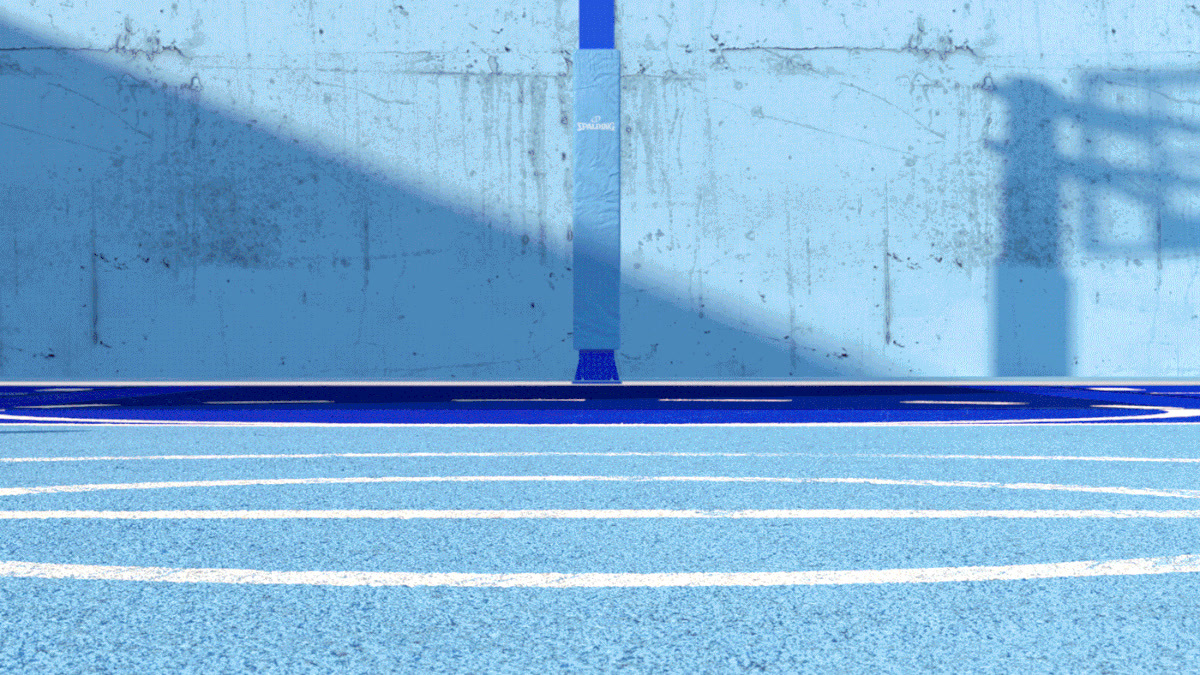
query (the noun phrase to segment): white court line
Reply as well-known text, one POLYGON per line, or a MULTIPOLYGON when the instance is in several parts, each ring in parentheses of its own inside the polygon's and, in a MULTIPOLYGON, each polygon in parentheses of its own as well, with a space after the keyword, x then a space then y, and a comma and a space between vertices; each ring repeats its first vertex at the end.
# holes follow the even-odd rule
POLYGON ((243 569, 110 566, 9 561, 0 561, 0 577, 152 582, 344 586, 582 588, 674 587, 740 587, 883 584, 1022 580, 1190 573, 1200 572, 1200 555, 1183 555, 1171 557, 990 566, 865 570, 830 570, 787 572, 611 573, 520 573, 498 574, 330 571, 274 571, 243 569))
POLYGON ((175 460, 359 458, 441 458, 530 457, 735 457, 762 458, 862 458, 1008 460, 1178 463, 1200 463, 1200 458, 1171 458, 1104 456, 988 455, 943 454, 879 454, 857 453, 765 453, 743 452, 611 452, 561 451, 531 452, 524 451, 497 451, 493 452, 428 452, 252 454, 188 455, 100 456, 68 457, 0 457, 0 463, 112 461, 175 460))
POLYGON ((475 399, 452 399, 453 402, 583 402, 587 400, 586 398, 479 398, 475 399))
POLYGON ((1200 458, 1167 458, 1145 457, 1106 456, 1018 455, 976 455, 954 454, 848 454, 842 455, 829 453, 830 454, 815 454, 802 456, 825 457, 886 458, 911 459, 951 459, 1061 461, 1125 462, 1178 463, 1200 463, 1200 458))
POLYGON ((0 463, 103 461, 175 460, 263 459, 367 458, 442 458, 525 457, 583 456, 610 457, 749 457, 832 456, 839 455, 799 455, 795 453, 743 453, 679 452, 579 452, 564 451, 543 452, 499 451, 495 452, 408 452, 386 453, 333 453, 178 455, 51 457, 0 457, 0 463))
POLYGON ((102 403, 81 403, 79 404, 63 404, 41 405, 14 406, 14 409, 54 409, 77 408, 100 407, 118 407, 120 404, 102 403))
POLYGON ((123 511, 67 510, 0 511, 0 520, 94 519, 101 520, 272 520, 301 519, 382 519, 397 520, 482 519, 486 520, 519 519, 961 519, 984 518, 1007 519, 1200 519, 1200 510, 925 510, 817 509, 738 510, 734 511, 712 510, 617 509, 457 510, 349 510, 179 510, 123 511))
POLYGON ((728 423, 716 422, 694 423, 595 423, 588 422, 528 423, 366 423, 222 421, 118 420, 67 418, 24 415, 0 414, 0 419, 27 424, 51 423, 78 426, 181 426, 204 427, 309 427, 352 428, 379 427, 383 428, 446 427, 630 427, 646 428, 653 427, 677 428, 682 427, 910 427, 937 426, 1026 426, 1071 425, 1104 422, 1144 421, 1200 417, 1200 409, 1158 406, 1119 405, 1099 404, 1090 407, 1148 410, 1161 411, 1153 414, 1102 417, 1064 418, 1029 420, 990 420, 982 421, 966 420, 866 422, 755 422, 728 423))
POLYGON ((204 403, 210 405, 231 405, 235 404, 244 405, 273 404, 295 404, 334 403, 330 400, 263 400, 261 401, 205 401, 204 403))
POLYGON ((789 398, 724 398, 720 399, 688 398, 658 398, 659 402, 731 402, 735 403, 744 402, 791 402, 795 399, 789 398))
POLYGON ((861 478, 748 477, 710 476, 632 476, 508 475, 504 476, 444 476, 330 477, 286 479, 250 479, 102 484, 56 485, 48 486, 0 488, 0 496, 94 492, 112 490, 140 490, 178 488, 337 484, 454 482, 699 482, 724 483, 840 484, 859 484, 905 486, 1055 491, 1198 499, 1200 490, 1168 490, 1140 488, 1029 483, 1009 483, 861 478))
POLYGON ((959 405, 1027 405, 1027 402, 991 401, 959 401, 937 400, 908 400, 901 403, 912 404, 936 404, 959 405))

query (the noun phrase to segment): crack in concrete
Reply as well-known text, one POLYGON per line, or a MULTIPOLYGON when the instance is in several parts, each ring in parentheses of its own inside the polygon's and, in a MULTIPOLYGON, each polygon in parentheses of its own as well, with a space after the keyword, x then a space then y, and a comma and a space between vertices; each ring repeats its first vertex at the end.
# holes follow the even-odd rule
MULTIPOLYGON (((884 52, 900 54, 908 53, 927 58, 935 56, 944 61, 949 57, 960 53, 969 55, 977 59, 983 59, 968 44, 956 45, 951 44, 944 48, 924 48, 911 44, 901 48, 887 47, 824 46, 802 47, 763 46, 743 47, 728 47, 720 46, 706 50, 712 53, 722 53, 726 51, 761 51, 765 50, 794 51, 847 51, 852 53, 861 52, 884 52)), ((688 45, 677 45, 685 48, 685 53, 693 53, 688 45)))
POLYGON ((136 57, 144 54, 148 61, 153 61, 154 57, 158 56, 164 53, 172 53, 186 60, 191 60, 181 50, 173 45, 159 46, 151 50, 128 48, 115 44, 109 48, 81 47, 43 46, 9 47, 0 47, 0 52, 33 51, 44 51, 74 53, 79 52, 106 53, 116 53, 136 57))
POLYGON ((910 113, 884 98, 863 88, 848 82, 840 82, 841 85, 850 87, 869 95, 881 101, 897 110, 914 121, 919 126, 925 130, 943 140, 946 138, 945 134, 939 133, 923 123, 910 113))
POLYGON ((412 105, 416 103, 416 101, 396 99, 386 99, 363 89, 335 83, 320 81, 313 79, 309 80, 314 84, 320 86, 330 87, 358 93, 368 96, 380 102, 391 104, 412 105))
POLYGON ((105 106, 91 98, 77 91, 59 84, 51 82, 47 84, 61 89, 77 96, 108 112, 121 121, 129 129, 149 139, 154 139, 152 134, 139 129, 125 119, 120 113, 105 106))
POLYGON ((765 119, 770 119, 797 126, 822 133, 897 153, 909 157, 914 157, 914 153, 872 142, 868 140, 838 133, 833 131, 796 121, 765 114, 760 106, 756 106, 748 111, 741 106, 719 97, 714 97, 714 100, 720 101, 743 111, 754 117, 765 119))
POLYGON ((524 357, 486 362, 454 364, 421 367, 399 368, 384 368, 384 374, 388 376, 402 373, 407 374, 450 369, 459 369, 475 367, 483 367, 504 364, 520 363, 539 360, 552 349, 547 347, 531 357, 524 357))
POLYGON ((1141 86, 1136 82, 1118 82, 1105 78, 1100 78, 1099 81, 1110 86, 1124 88, 1141 89, 1147 92, 1158 96, 1172 102, 1193 105, 1200 105, 1200 99, 1182 98, 1177 98, 1157 89, 1141 86))
POLYGON ((99 152, 116 156, 123 157, 125 156, 116 151, 104 149, 76 141, 52 135, 32 129, 9 123, 0 121, 0 126, 4 126, 48 138, 80 146, 99 152))
POLYGON ((103 50, 92 48, 87 51, 115 52, 124 55, 131 56, 136 59, 140 55, 146 56, 147 60, 152 62, 155 57, 165 53, 172 53, 186 60, 190 60, 179 48, 173 45, 159 45, 150 50, 124 47, 114 43, 113 47, 103 50))

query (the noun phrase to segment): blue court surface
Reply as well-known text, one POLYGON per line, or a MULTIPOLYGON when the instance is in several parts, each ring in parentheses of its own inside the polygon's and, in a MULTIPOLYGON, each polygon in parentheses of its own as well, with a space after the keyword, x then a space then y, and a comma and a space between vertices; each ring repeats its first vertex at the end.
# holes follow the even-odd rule
POLYGON ((1200 384, 744 384, 95 384, 10 383, 0 389, 0 671, 19 673, 579 673, 895 672, 996 673, 1200 672, 1200 384))

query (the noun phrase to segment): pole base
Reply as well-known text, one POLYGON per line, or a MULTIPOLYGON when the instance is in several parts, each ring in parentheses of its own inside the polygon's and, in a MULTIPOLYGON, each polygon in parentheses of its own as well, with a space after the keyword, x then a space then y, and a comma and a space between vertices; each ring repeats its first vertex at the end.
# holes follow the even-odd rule
POLYGON ((615 355, 613 350, 580 350, 578 365, 574 383, 621 383, 615 361, 615 355))

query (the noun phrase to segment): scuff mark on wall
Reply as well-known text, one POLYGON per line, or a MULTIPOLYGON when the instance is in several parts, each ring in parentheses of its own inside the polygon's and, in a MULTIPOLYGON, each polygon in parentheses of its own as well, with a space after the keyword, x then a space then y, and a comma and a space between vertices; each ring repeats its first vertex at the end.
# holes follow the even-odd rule
MULTIPOLYGON (((781 46, 720 47, 707 50, 711 53, 717 53, 720 57, 714 65, 724 65, 724 52, 748 52, 757 51, 780 52, 816 52, 837 51, 853 53, 878 53, 913 54, 923 59, 936 58, 943 61, 954 55, 968 55, 981 62, 984 58, 967 44, 954 45, 952 41, 947 41, 939 48, 925 48, 909 45, 902 47, 876 47, 847 45, 809 46, 803 47, 781 46)), ((792 67, 798 71, 809 72, 825 75, 841 75, 836 71, 825 71, 821 72, 808 68, 802 62, 792 67)), ((694 51, 689 46, 686 53, 694 51)))
POLYGON ((370 200, 365 194, 363 198, 362 233, 362 258, 363 280, 362 290, 365 292, 369 284, 370 262, 370 200))
MULTIPOLYGON (((797 328, 796 317, 796 305, 793 260, 791 208, 785 208, 785 274, 788 311, 788 334, 783 337, 788 344, 789 366, 789 375, 794 374, 797 368, 798 360, 796 332, 797 328)), ((793 200, 789 192, 788 207, 793 200)))
POLYGON ((165 53, 172 53, 187 60, 191 60, 175 45, 163 45, 157 30, 149 34, 143 39, 144 47, 140 48, 129 47, 135 36, 135 30, 132 17, 126 16, 124 20, 124 30, 114 41, 111 47, 104 51, 134 57, 145 56, 148 61, 152 61, 158 56, 165 53))
MULTIPOLYGON (((158 224, 154 230, 147 230, 146 244, 154 257, 182 257, 196 265, 232 266, 248 269, 265 269, 277 266, 282 258, 282 231, 277 218, 287 216, 279 213, 279 203, 261 198, 264 187, 233 182, 228 176, 200 174, 191 186, 183 176, 172 176, 171 181, 178 184, 176 201, 180 212, 174 220, 158 224)), ((293 179, 290 188, 280 184, 272 198, 285 199, 299 209, 306 198, 302 186, 310 182, 319 183, 319 176, 314 173, 293 179)), ((316 193, 315 186, 309 194, 316 193)))
POLYGON ((884 293, 885 347, 892 343, 891 327, 892 317, 892 291, 890 273, 890 259, 892 255, 890 249, 890 221, 887 184, 885 181, 884 189, 883 265, 884 293))
POLYGON ((98 332, 99 314, 99 288, 97 264, 97 258, 99 254, 97 250, 96 186, 94 180, 91 186, 90 241, 90 248, 91 254, 90 258, 91 268, 90 273, 91 289, 91 336, 93 344, 99 344, 100 340, 98 332))

